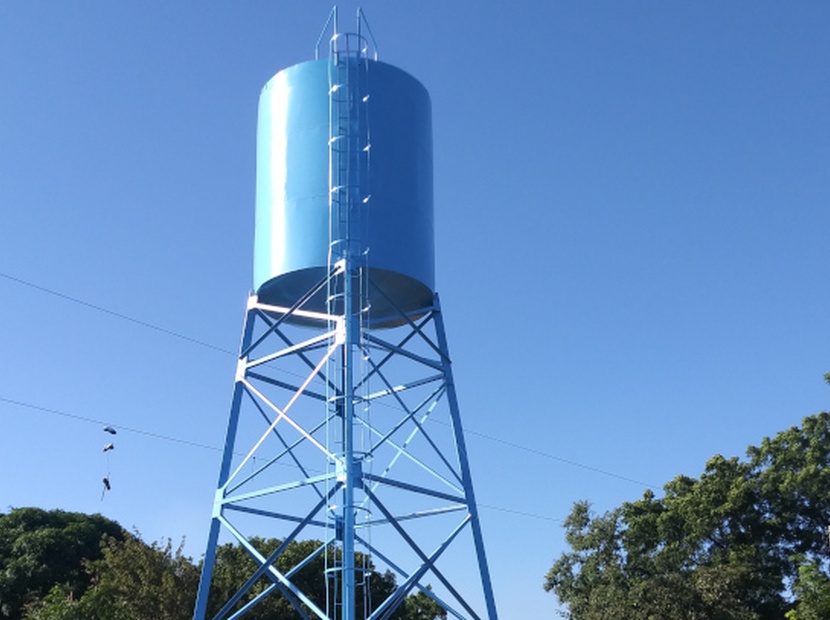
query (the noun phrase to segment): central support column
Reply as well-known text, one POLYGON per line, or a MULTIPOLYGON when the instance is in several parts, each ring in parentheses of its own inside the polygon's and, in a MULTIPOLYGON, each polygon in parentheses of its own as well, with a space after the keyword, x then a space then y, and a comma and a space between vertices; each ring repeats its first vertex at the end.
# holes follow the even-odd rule
POLYGON ((342 382, 343 404, 343 460, 345 467, 345 484, 343 492, 343 511, 342 515, 343 531, 342 552, 343 556, 342 595, 342 620, 354 620, 356 596, 355 559, 355 486, 360 483, 355 478, 354 429, 354 406, 355 402, 354 383, 353 353, 359 344, 359 332, 360 324, 355 315, 353 301, 354 292, 353 287, 354 270, 352 264, 351 252, 347 251, 346 266, 343 282, 344 289, 345 337, 343 348, 342 382))
POLYGON ((329 66, 329 226, 330 263, 338 263, 342 268, 341 276, 335 279, 334 288, 329 290, 329 313, 342 315, 340 368, 337 380, 337 395, 339 399, 341 456, 342 505, 337 518, 342 557, 340 568, 340 619, 355 620, 357 604, 357 569, 355 565, 356 513, 360 500, 355 496, 362 487, 362 468, 355 453, 356 403, 355 385, 360 376, 361 328, 361 314, 366 306, 365 289, 361 284, 366 260, 366 209, 369 198, 363 191, 368 173, 368 134, 365 43, 359 35, 336 33, 336 24, 331 43, 329 66))

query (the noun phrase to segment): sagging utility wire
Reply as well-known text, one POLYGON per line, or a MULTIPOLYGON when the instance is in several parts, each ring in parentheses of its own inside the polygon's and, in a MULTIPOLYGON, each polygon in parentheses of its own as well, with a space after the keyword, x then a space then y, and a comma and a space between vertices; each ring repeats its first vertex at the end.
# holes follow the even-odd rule
MULTIPOLYGON (((235 356, 235 352, 199 340, 150 323, 71 296, 0 271, 0 277, 19 284, 121 319, 216 351, 235 356)), ((491 436, 465 428, 464 433, 470 435, 475 435, 520 450, 531 453, 575 467, 590 471, 626 482, 654 489, 659 489, 663 486, 627 477, 582 463, 563 458, 540 450, 491 436)), ((200 444, 137 429, 126 429, 137 433, 193 446, 218 451, 222 448, 200 444)), ((94 421, 90 419, 0 397, 1 401, 87 421, 94 421)))

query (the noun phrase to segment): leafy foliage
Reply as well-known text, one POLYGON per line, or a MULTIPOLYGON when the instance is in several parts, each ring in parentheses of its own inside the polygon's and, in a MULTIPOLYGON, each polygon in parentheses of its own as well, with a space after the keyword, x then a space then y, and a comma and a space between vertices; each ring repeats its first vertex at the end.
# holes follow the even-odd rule
MULTIPOLYGON (((0 517, 0 618, 35 620, 191 620, 201 567, 183 554, 182 547, 174 548, 171 541, 147 544, 136 534, 128 534, 117 524, 102 517, 25 508, 0 517)), ((339 587, 335 580, 324 578, 324 569, 339 562, 339 554, 330 548, 325 556, 320 541, 291 541, 285 547, 273 565, 309 595, 315 605, 326 608, 327 587, 339 587)), ((258 566, 243 546, 227 544, 218 548, 210 594, 209 617, 218 613, 222 604, 235 594, 258 566)), ((356 565, 362 567, 358 587, 359 613, 387 598, 396 588, 394 574, 377 572, 366 557, 356 554, 356 565)), ((406 598, 392 616, 390 620, 437 620, 446 618, 446 614, 432 598, 422 591, 406 598)), ((253 620, 295 620, 303 617, 280 592, 271 592, 244 616, 253 620)), ((247 590, 232 608, 236 610, 266 590, 273 590, 272 580, 262 577, 247 590)), ((279 540, 253 538, 251 542, 258 552, 267 557, 283 543, 279 540)))
MULTIPOLYGON (((326 568, 339 564, 339 554, 330 548, 326 558, 320 541, 309 540, 289 543, 273 565, 282 573, 288 575, 301 591, 311 594, 311 601, 321 609, 326 609, 326 596, 337 597, 339 584, 334 580, 327 584, 324 576, 326 568), (314 558, 296 570, 307 557, 314 558)), ((241 586, 240 575, 250 576, 258 566, 242 546, 227 544, 219 547, 217 552, 207 616, 214 617, 220 610, 220 602, 229 601, 241 586)), ((357 553, 355 560, 356 566, 361 567, 361 576, 357 584, 358 617, 366 617, 372 609, 395 590, 396 584, 393 573, 378 573, 364 555, 357 553)), ((390 620, 433 620, 446 618, 446 613, 432 598, 421 592, 406 598, 390 620)), ((272 594, 262 600, 244 616, 253 620, 301 620, 301 616, 284 596, 272 594)), ((263 576, 249 589, 231 609, 237 610, 267 589, 273 589, 272 582, 263 576)), ((282 542, 275 539, 252 538, 250 542, 263 556, 269 557, 282 542)))
POLYGON ((44 597, 54 585, 59 584, 76 598, 84 594, 89 582, 82 565, 84 559, 97 559, 103 556, 99 545, 103 535, 107 535, 116 540, 124 537, 125 533, 118 524, 99 515, 88 515, 57 510, 48 511, 37 508, 21 508, 0 516, 0 617, 15 620, 22 618, 24 606, 44 597))
MULTIPOLYGON (((321 542, 314 540, 290 542, 274 562, 275 568, 290 577, 293 583, 302 591, 310 594, 311 601, 318 607, 326 609, 327 585, 332 588, 327 595, 332 596, 336 594, 336 584, 327 584, 324 576, 327 565, 321 542), (313 559, 296 570, 307 556, 313 559)), ((228 601, 241 586, 240 575, 250 576, 257 567, 249 553, 242 546, 228 544, 218 547, 217 552, 208 611, 208 616, 212 617, 220 611, 220 602, 228 601)), ((395 589, 395 579, 391 573, 381 574, 376 571, 363 555, 356 554, 355 565, 365 568, 362 572, 363 578, 358 580, 357 598, 362 610, 371 608, 372 602, 384 599, 395 589)), ((285 597, 276 593, 265 598, 247 613, 246 617, 255 620, 266 620, 274 618, 293 620, 303 618, 285 597)), ((232 609, 237 609, 267 589, 274 590, 271 579, 262 576, 248 591, 232 609)), ((252 538, 250 542, 264 557, 270 556, 282 542, 276 539, 252 538)), ((338 564, 339 556, 329 548, 328 557, 328 567, 338 564)))
POLYGON ((566 616, 574 620, 596 620, 610 618, 677 620, 781 620, 807 620, 830 617, 830 577, 827 560, 827 527, 830 522, 830 412, 805 418, 801 426, 791 428, 748 449, 746 460, 716 456, 708 461, 699 480, 680 475, 665 485, 662 499, 648 490, 641 499, 601 515, 593 515, 587 502, 576 503, 564 526, 570 550, 557 559, 546 577, 545 587, 567 605, 566 616))
POLYGON ((114 599, 111 593, 99 588, 90 588, 80 600, 76 600, 71 592, 66 587, 59 584, 52 588, 47 596, 42 600, 29 606, 25 616, 26 620, 134 620, 134 616, 114 599))
POLYGON ((30 605, 25 620, 185 620, 191 617, 199 574, 198 569, 182 552, 181 546, 174 552, 170 541, 163 545, 156 543, 147 545, 137 536, 128 535, 122 541, 106 535, 102 541, 103 558, 85 561, 85 569, 92 584, 78 600, 59 583, 40 604, 30 605))
POLYGON ((447 612, 436 602, 432 598, 422 591, 418 591, 417 593, 406 598, 394 617, 398 620, 445 620, 447 617, 447 612))
POLYGON ((798 600, 797 607, 788 612, 786 616, 786 620, 825 620, 830 617, 830 579, 824 570, 822 571, 818 562, 814 560, 803 560, 798 569, 798 576, 793 586, 793 590, 798 600))

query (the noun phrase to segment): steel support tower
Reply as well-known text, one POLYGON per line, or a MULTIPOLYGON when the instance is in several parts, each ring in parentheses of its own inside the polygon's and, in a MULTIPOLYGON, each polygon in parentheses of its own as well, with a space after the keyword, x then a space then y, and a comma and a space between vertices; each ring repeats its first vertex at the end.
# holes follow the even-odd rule
POLYGON ((268 304, 252 294, 247 306, 224 449, 194 618, 240 618, 273 595, 281 594, 300 619, 360 620, 393 618, 408 596, 420 593, 433 601, 453 619, 497 619, 438 295, 420 308, 401 308, 372 274, 367 212, 372 200, 367 181, 372 169, 370 59, 360 11, 357 34, 337 33, 336 9, 330 21, 333 30, 328 59, 329 99, 329 256, 322 277, 287 306, 268 304), (208 596, 222 552, 221 539, 243 547, 250 558, 250 572, 237 590, 208 596), (381 318, 372 312, 378 304, 386 308, 381 318), (263 538, 278 540, 269 548, 263 538), (325 298, 324 310, 314 301, 325 298))

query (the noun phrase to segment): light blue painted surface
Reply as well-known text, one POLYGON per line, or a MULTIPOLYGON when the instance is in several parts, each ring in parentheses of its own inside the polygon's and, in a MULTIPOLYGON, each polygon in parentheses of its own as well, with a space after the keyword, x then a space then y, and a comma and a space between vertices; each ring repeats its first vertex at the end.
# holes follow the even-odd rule
MULTIPOLYGON (((276 74, 266 85, 260 96, 257 147, 256 225, 254 259, 254 287, 262 302, 290 306, 325 274, 329 241, 328 160, 329 103, 327 59, 297 64, 276 74)), ((398 68, 378 61, 368 61, 368 87, 358 97, 368 96, 370 148, 367 192, 371 197, 361 211, 365 223, 370 278, 404 310, 415 310, 431 305, 434 286, 434 252, 431 105, 427 91, 417 80, 398 68)), ((383 300, 375 295, 371 300, 374 313, 386 313, 383 300)), ((322 309, 326 300, 315 297, 310 307, 322 309)))

